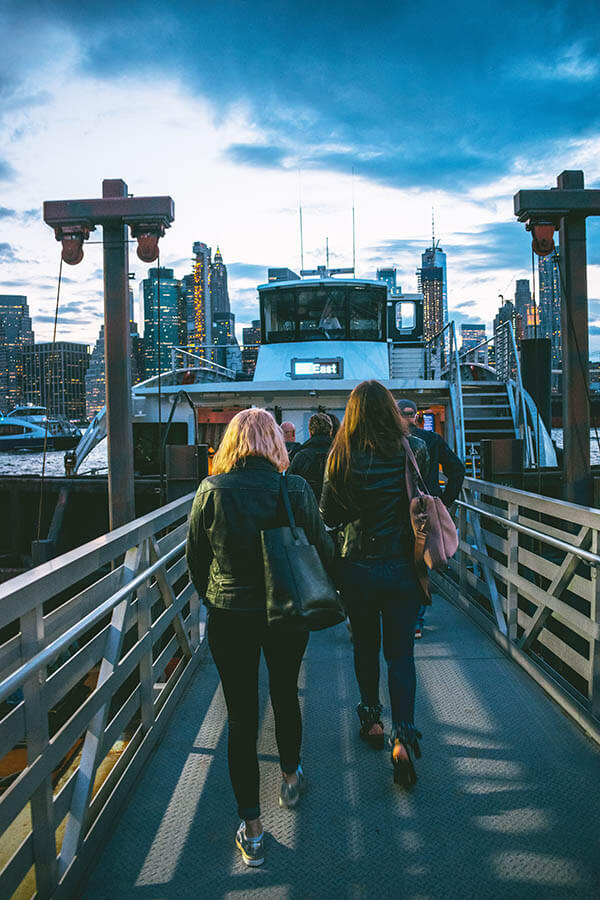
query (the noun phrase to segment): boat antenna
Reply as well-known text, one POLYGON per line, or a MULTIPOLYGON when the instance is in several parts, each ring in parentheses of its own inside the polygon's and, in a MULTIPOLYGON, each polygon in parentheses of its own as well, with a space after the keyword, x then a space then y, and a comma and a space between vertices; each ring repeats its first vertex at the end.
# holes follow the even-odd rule
POLYGON ((352 178, 351 182, 352 186, 352 259, 353 277, 356 278, 356 241, 355 218, 355 205, 354 182, 354 165, 352 168, 352 178))
POLYGON ((304 260, 303 237, 303 231, 302 208, 301 185, 301 172, 302 171, 298 170, 299 184, 299 220, 300 242, 301 270, 301 272, 304 268, 304 260))
POLYGON ((326 237, 326 269, 329 270, 329 250, 328 237, 326 237))

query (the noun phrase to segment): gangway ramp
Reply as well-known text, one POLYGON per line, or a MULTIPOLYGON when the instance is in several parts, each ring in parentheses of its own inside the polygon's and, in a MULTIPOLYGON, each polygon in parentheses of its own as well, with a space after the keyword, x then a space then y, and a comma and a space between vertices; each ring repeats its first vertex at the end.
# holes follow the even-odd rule
MULTIPOLYGON (((123 814, 82 893, 85 899, 174 900, 180 898, 248 898, 297 900, 391 898, 597 898, 600 881, 598 787, 600 783, 600 750, 466 614, 437 595, 428 617, 424 640, 417 643, 417 722, 423 733, 423 758, 418 762, 419 782, 410 793, 393 785, 388 752, 374 752, 359 741, 351 642, 344 626, 312 635, 301 673, 301 699, 304 715, 303 761, 309 784, 300 808, 291 812, 277 807, 279 775, 272 715, 268 702, 262 707, 259 742, 263 819, 267 833, 265 866, 253 871, 243 866, 232 841, 237 823, 227 772, 225 707, 214 664, 205 656, 176 711, 163 740, 148 761, 123 814)), ((262 672, 262 696, 267 697, 266 672, 262 672)), ((389 732, 389 714, 383 720, 389 732)))

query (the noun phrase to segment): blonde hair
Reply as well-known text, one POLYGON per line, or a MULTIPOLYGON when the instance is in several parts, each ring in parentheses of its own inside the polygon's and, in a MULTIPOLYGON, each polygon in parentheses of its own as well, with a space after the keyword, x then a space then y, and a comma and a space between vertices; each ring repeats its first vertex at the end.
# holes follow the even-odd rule
POLYGON ((237 413, 229 423, 213 460, 212 474, 229 473, 242 459, 250 456, 267 458, 281 472, 289 467, 289 459, 281 430, 270 413, 263 409, 251 408, 237 413))

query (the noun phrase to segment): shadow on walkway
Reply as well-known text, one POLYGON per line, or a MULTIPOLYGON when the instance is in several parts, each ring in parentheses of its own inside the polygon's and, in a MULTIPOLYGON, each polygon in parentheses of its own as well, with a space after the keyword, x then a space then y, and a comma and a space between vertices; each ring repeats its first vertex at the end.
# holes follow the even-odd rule
MULTIPOLYGON (((150 761, 84 891, 85 900, 163 900, 245 898, 300 900, 387 898, 555 898, 599 896, 600 751, 566 719, 536 685, 460 612, 438 597, 427 618, 424 640, 417 644, 418 670, 417 723, 423 732, 423 759, 418 762, 419 784, 409 793, 393 784, 388 752, 374 752, 358 740, 357 698, 349 639, 344 626, 312 635, 301 675, 305 732, 302 758, 309 786, 298 811, 280 810, 276 802, 280 780, 271 707, 263 705, 260 739, 262 816, 267 833, 265 866, 251 871, 243 866, 232 841, 238 823, 227 771, 225 706, 212 661, 204 662, 173 716, 168 731, 150 761)), ((262 700, 267 696, 264 666, 262 700)))

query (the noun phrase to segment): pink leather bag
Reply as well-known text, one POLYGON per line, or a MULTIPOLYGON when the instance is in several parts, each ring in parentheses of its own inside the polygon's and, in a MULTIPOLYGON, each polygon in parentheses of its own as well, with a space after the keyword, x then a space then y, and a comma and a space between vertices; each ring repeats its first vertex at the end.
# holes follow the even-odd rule
POLYGON ((427 569, 436 569, 445 566, 458 548, 458 536, 456 528, 448 510, 440 497, 431 496, 421 474, 414 454, 407 439, 403 437, 402 441, 406 456, 405 476, 411 523, 415 537, 414 558, 418 576, 425 593, 429 596, 427 569))

